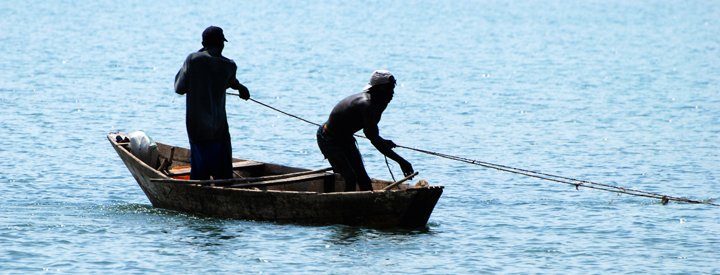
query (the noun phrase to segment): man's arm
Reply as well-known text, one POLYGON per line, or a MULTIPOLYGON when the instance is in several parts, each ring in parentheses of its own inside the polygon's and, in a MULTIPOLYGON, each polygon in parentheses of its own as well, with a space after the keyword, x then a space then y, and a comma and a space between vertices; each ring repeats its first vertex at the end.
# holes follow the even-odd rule
POLYGON ((188 72, 189 68, 189 60, 190 62, 189 55, 188 57, 183 64, 183 65, 176 75, 175 80, 175 92, 178 94, 185 94, 188 92, 187 77, 188 72))
POLYGON ((394 143, 392 141, 383 139, 379 134, 379 130, 377 124, 378 121, 373 118, 371 114, 367 114, 364 118, 366 124, 363 129, 365 136, 370 140, 374 147, 384 155, 389 158, 395 161, 400 165, 404 175, 411 175, 414 171, 411 164, 392 150, 392 147, 394 147, 394 143))
POLYGON ((233 89, 238 90, 240 98, 247 100, 250 98, 249 89, 248 91, 247 87, 240 83, 237 79, 233 77, 229 84, 229 88, 233 89))

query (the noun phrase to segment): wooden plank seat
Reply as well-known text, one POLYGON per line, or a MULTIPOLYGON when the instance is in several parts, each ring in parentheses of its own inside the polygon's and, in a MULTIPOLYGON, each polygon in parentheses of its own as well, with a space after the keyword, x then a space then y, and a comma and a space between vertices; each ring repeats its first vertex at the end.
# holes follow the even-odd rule
POLYGON ((323 173, 300 174, 300 175, 285 177, 284 178, 270 179, 266 181, 255 182, 251 182, 252 180, 245 182, 241 179, 237 181, 240 182, 226 186, 232 188, 241 188, 264 187, 296 183, 322 179, 326 181, 330 181, 334 182, 334 175, 331 173, 327 173, 321 172, 323 173))
MULTIPOLYGON (((233 170, 247 168, 258 167, 263 165, 265 164, 260 162, 249 160, 244 161, 234 162, 233 161, 232 167, 233 165, 233 170)), ((172 177, 179 176, 189 175, 192 168, 188 167, 182 167, 180 168, 176 168, 170 169, 167 173, 167 175, 172 177)))
MULTIPOLYGON (((298 183, 310 183, 318 180, 322 180, 322 184, 317 191, 311 192, 322 192, 322 190, 328 190, 329 186, 335 183, 335 175, 331 173, 312 171, 305 171, 307 172, 293 173, 282 175, 277 175, 261 177, 225 179, 217 180, 184 180, 176 179, 156 178, 150 179, 151 182, 158 183, 178 183, 197 184, 205 186, 212 186, 226 188, 258 188, 262 190, 272 186, 283 185, 288 185, 298 183)), ((300 191, 310 191, 305 188, 300 188, 300 191)))

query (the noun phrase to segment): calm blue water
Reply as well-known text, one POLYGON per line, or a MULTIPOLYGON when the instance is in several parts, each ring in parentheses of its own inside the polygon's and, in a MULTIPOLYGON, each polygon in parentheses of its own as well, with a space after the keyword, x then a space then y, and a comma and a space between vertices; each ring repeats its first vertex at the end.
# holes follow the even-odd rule
MULTIPOLYGON (((322 122, 338 99, 361 90, 372 70, 384 67, 394 72, 400 84, 380 126, 382 134, 399 144, 506 165, 694 199, 720 198, 720 1, 534 1, 278 1, 193 1, 0 1, 0 253, 0 273, 56 271, 67 273, 356 273, 720 273, 720 207, 672 203, 663 207, 655 200, 610 194, 527 178, 399 149, 426 181, 446 187, 426 230, 389 231, 343 226, 312 227, 247 221, 208 219, 153 208, 105 139, 106 132, 142 129, 160 142, 188 146, 184 124, 184 97, 173 94, 173 78, 187 54, 200 48, 200 32, 210 24, 222 26, 229 41, 224 54, 239 63, 238 78, 249 87, 254 98, 313 121, 322 122)), ((315 128, 251 102, 230 98, 227 105, 235 156, 310 168, 327 167, 314 141, 315 128)), ((372 177, 390 178, 382 156, 363 140, 359 143, 372 177)))

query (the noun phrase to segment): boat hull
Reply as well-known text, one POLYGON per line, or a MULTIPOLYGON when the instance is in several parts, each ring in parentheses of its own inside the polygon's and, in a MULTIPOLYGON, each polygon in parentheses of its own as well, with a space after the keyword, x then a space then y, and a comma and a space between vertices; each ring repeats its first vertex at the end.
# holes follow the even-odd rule
MULTIPOLYGON (((114 141, 114 135, 108 135, 109 140, 118 154, 154 207, 168 209, 211 217, 255 220, 308 224, 343 224, 379 227, 397 227, 412 228, 425 226, 434 208, 442 193, 443 187, 438 186, 415 188, 401 188, 397 190, 379 191, 341 192, 324 192, 295 190, 295 191, 252 188, 231 188, 227 186, 218 186, 191 181, 173 180, 163 173, 147 165, 134 156, 127 147, 114 141)), ((327 185, 328 178, 333 182, 339 175, 330 174, 319 182, 305 182, 301 179, 290 184, 297 186, 327 185)), ((304 171, 302 169, 287 167, 289 171, 304 171)))

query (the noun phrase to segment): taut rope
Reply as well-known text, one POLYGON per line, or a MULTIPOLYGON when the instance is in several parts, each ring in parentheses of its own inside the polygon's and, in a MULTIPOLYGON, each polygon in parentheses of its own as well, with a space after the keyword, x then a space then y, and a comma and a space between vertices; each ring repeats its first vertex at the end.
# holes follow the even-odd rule
MULTIPOLYGON (((583 187, 610 192, 635 196, 659 199, 664 205, 670 201, 675 201, 696 204, 704 204, 716 206, 720 206, 720 204, 714 203, 709 200, 703 201, 679 197, 664 195, 656 193, 638 190, 578 179, 556 175, 534 171, 481 161, 462 157, 405 146, 397 145, 397 147, 414 151, 439 157, 497 170, 526 176, 554 182, 562 183, 575 186, 576 189, 583 187)), ((286 112, 251 98, 249 100, 280 113, 319 127, 321 125, 295 115, 286 112)), ((364 136, 355 134, 356 137, 365 138, 364 136)), ((233 93, 226 93, 229 95, 238 95, 233 93)))

